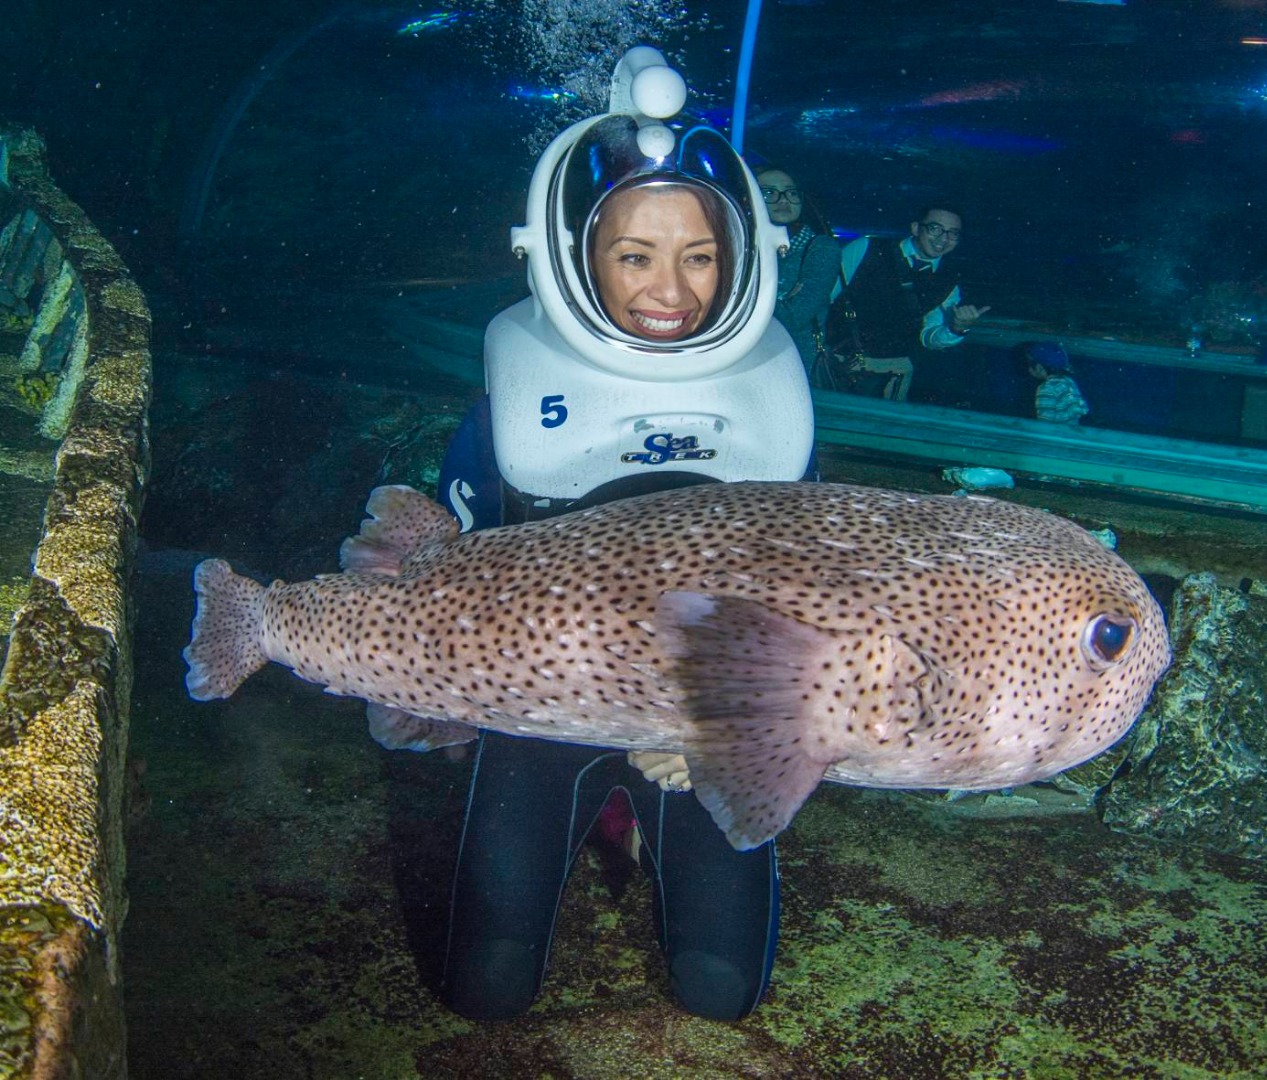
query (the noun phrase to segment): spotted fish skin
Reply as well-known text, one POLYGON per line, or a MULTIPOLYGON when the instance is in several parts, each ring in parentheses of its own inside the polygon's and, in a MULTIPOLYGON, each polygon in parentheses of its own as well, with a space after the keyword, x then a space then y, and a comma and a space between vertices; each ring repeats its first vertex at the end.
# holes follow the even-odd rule
POLYGON ((1079 526, 1054 514, 990 498, 920 495, 833 484, 756 483, 706 484, 625 500, 549 520, 461 535, 447 512, 408 487, 376 488, 361 533, 343 544, 343 573, 264 587, 209 559, 194 572, 200 602, 186 656, 188 690, 197 700, 228 697, 250 673, 271 659, 335 693, 367 699, 376 738, 385 745, 424 749, 473 737, 475 728, 600 746, 685 752, 695 790, 734 846, 749 849, 781 831, 822 778, 870 787, 991 789, 1033 782, 1084 761, 1115 742, 1131 726, 1171 657, 1162 612, 1134 570, 1079 526))

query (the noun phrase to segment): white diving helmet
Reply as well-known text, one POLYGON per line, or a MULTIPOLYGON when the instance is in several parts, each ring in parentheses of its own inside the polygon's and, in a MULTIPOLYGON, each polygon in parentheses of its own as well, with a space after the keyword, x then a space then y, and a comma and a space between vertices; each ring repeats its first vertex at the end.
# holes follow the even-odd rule
POLYGON ((742 360, 755 348, 770 324, 776 300, 779 250, 788 244, 786 230, 771 223, 752 173, 721 133, 680 113, 686 86, 656 50, 640 46, 625 55, 615 71, 609 112, 574 124, 549 145, 536 166, 529 191, 527 225, 512 230, 512 248, 529 259, 529 286, 549 322, 582 361, 619 376, 642 381, 679 382, 710 376, 742 360), (622 330, 603 309, 589 264, 594 232, 603 209, 616 194, 643 185, 680 186, 694 191, 717 235, 720 278, 716 296, 699 329, 689 337, 667 342, 649 341, 622 330))

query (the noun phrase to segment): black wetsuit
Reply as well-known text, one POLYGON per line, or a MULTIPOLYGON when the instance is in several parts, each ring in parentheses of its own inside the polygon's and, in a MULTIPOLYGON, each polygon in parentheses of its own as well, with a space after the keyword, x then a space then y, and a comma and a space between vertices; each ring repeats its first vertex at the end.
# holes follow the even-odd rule
POLYGON ((474 1020, 503 1019, 521 1014, 533 1003, 544 978, 557 912, 567 877, 588 833, 613 790, 623 787, 630 797, 644 844, 640 857, 651 862, 655 922, 675 995, 686 1010, 712 1019, 736 1020, 754 1009, 765 988, 777 938, 778 882, 773 841, 751 852, 735 852, 693 793, 666 793, 627 763, 625 752, 486 733, 481 737, 455 875, 443 995, 451 1009, 474 1020))
MULTIPOLYGON (((627 763, 625 751, 484 733, 479 744, 453 886, 450 929, 442 993, 451 1009, 474 1020, 504 1019, 521 1014, 532 1004, 544 979, 557 912, 567 877, 586 837, 611 793, 621 787, 630 795, 652 877, 656 923, 674 994, 686 1010, 711 1019, 736 1020, 755 1008, 767 984, 777 941, 780 889, 773 840, 749 853, 734 850, 693 793, 666 793, 627 763)), ((454 438, 440 478, 440 499, 448 502, 449 478, 459 474, 467 479, 492 467, 498 489, 501 484, 491 454, 491 433, 486 404, 475 409, 454 438)), ((490 501, 491 482, 466 491, 465 507, 474 507, 475 528, 499 523, 503 512, 490 501)), ((599 496, 545 513, 563 512, 606 499, 599 496)))

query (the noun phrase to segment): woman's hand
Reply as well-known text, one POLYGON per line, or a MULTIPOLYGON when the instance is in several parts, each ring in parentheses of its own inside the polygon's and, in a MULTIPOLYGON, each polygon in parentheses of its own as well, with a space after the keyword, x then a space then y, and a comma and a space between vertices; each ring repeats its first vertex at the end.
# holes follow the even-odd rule
POLYGON ((663 791, 681 792, 690 791, 692 787, 684 755, 652 751, 628 751, 627 758, 630 765, 642 772, 645 779, 656 782, 663 791))

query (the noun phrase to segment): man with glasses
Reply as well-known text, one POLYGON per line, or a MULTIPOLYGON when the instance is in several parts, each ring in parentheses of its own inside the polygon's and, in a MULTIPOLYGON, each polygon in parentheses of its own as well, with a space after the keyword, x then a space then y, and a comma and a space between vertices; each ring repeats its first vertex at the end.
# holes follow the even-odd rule
MULTIPOLYGON (((834 325, 853 325, 856 341, 852 343, 854 369, 885 377, 882 395, 892 400, 906 400, 914 367, 912 357, 920 350, 942 350, 960 345, 973 324, 990 309, 963 303, 957 276, 943 268, 942 258, 957 246, 963 232, 960 213, 940 203, 924 208, 910 224, 910 235, 897 240, 860 236, 842 251, 840 276, 833 294, 835 316, 834 325)), ((831 343, 840 352, 839 341, 831 343)))

